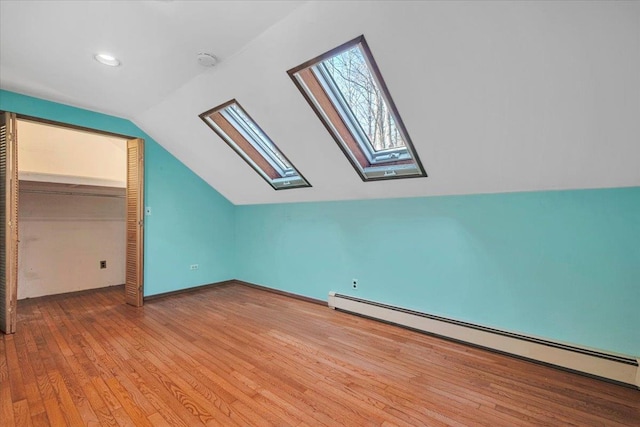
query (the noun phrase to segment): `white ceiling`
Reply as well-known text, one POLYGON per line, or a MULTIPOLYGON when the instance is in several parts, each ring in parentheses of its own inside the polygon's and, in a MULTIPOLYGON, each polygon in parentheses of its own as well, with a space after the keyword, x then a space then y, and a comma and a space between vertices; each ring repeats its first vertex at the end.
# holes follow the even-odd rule
POLYGON ((253 2, 231 1, 75 1, 2 1, 0 5, 1 64, 0 83, 3 87, 116 115, 132 118, 165 99, 174 91, 205 70, 196 62, 196 53, 205 52, 213 53, 225 62, 251 40, 257 37, 271 25, 281 19, 302 3, 293 1, 253 2), (116 69, 103 66, 93 60, 94 53, 107 51, 117 56, 124 64, 116 69))
POLYGON ((640 2, 409 2, 393 1, 291 2, 187 2, 173 1, 113 2, 0 1, 0 84, 2 88, 129 118, 235 204, 421 196, 560 189, 640 186, 640 2), (361 34, 365 36, 429 176, 428 178, 363 183, 288 77, 287 70, 361 34), (197 117, 201 113, 234 97, 239 101, 312 184, 312 188, 275 191, 197 117), (115 53, 124 63, 116 70, 98 65, 91 54, 102 49, 115 53), (222 60, 214 69, 199 68, 194 55, 200 51, 213 52, 222 60))

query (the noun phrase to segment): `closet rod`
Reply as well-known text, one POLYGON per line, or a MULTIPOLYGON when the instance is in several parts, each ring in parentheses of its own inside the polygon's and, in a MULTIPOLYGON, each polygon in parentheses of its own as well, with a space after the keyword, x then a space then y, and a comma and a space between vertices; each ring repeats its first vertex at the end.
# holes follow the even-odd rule
POLYGON ((121 195, 101 194, 97 193, 75 192, 48 190, 22 189, 20 189, 19 192, 22 193, 47 194, 63 195, 70 196, 100 197, 115 198, 125 198, 125 195, 121 195))

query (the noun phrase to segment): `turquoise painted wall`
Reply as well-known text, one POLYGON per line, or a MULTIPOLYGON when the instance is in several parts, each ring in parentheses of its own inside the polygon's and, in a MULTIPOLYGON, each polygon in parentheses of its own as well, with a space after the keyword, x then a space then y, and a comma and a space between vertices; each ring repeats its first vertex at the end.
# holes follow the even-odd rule
POLYGON ((616 189, 542 192, 361 201, 238 206, 236 219, 238 260, 243 260, 238 279, 324 300, 333 291, 461 320, 630 355, 640 355, 640 309, 640 187, 616 189), (350 287, 352 278, 359 279, 359 289, 355 291, 350 287))
POLYGON ((615 189, 566 191, 274 205, 234 206, 135 126, 127 120, 0 90, 0 109, 52 120, 142 138, 146 140, 145 205, 152 207, 152 215, 146 218, 145 296, 235 278, 323 300, 330 290, 480 324, 630 355, 640 355, 640 309, 640 187, 615 189), (352 278, 359 279, 359 290, 351 290, 352 278), (200 270, 189 271, 189 264, 200 264, 200 270))
POLYGON ((152 215, 145 217, 144 290, 145 296, 231 279, 235 277, 234 235, 235 209, 231 203, 160 146, 148 135, 128 120, 5 91, 0 91, 0 109, 26 115, 145 139, 145 206, 152 207, 152 215), (199 270, 189 270, 190 264, 199 264, 199 270))

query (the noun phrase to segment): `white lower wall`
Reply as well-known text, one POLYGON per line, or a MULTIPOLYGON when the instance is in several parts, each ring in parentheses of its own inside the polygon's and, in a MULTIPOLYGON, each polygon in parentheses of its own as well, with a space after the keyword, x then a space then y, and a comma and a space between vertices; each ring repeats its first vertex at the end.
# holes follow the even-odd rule
POLYGON ((19 246, 18 299, 63 293, 122 284, 125 279, 125 202, 123 198, 31 193, 21 191, 19 207, 19 246), (100 269, 99 263, 102 259, 107 261, 107 269, 100 269))

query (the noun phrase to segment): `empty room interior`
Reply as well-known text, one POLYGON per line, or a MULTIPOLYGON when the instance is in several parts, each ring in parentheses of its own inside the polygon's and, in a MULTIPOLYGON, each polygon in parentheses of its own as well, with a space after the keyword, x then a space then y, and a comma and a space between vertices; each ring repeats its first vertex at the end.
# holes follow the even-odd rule
POLYGON ((569 426, 636 426, 640 419, 640 1, 578 1, 34 1, 0 0, 0 426, 569 426))

